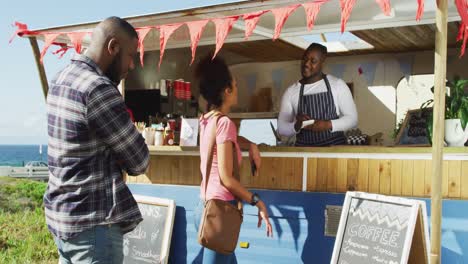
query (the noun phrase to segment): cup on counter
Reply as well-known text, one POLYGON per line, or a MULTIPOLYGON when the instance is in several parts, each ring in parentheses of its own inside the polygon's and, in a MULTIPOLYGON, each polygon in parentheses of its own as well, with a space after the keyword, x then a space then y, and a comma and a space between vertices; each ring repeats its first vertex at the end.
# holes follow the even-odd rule
POLYGON ((176 120, 174 119, 170 119, 169 121, 168 119, 168 124, 171 130, 175 131, 176 129, 176 120))
POLYGON ((186 100, 190 100, 191 98, 191 83, 189 82, 184 82, 184 99, 186 100))
POLYGON ((154 139, 154 145, 157 146, 163 146, 164 144, 164 129, 162 128, 158 128, 157 130, 156 128, 154 139))
POLYGON ((155 130, 151 128, 145 128, 143 131, 142 135, 145 140, 145 143, 148 145, 154 145, 155 130))

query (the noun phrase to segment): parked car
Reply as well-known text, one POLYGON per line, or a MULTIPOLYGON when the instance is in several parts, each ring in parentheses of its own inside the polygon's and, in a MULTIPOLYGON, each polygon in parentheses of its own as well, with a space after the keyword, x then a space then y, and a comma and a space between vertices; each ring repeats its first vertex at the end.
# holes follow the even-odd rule
POLYGON ((31 162, 27 162, 24 167, 26 168, 28 172, 31 171, 31 172, 40 171, 46 171, 48 170, 48 166, 47 163, 40 161, 29 161, 31 162))

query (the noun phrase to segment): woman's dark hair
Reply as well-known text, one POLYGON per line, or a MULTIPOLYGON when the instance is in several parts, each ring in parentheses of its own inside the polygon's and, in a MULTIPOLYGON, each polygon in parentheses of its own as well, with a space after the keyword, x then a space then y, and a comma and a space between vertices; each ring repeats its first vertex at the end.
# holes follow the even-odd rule
POLYGON ((232 87, 232 78, 231 74, 227 65, 223 59, 219 57, 212 58, 212 53, 200 60, 196 67, 195 72, 195 76, 198 80, 199 88, 200 93, 203 97, 208 103, 208 111, 211 106, 220 107, 223 102, 223 94, 225 89, 232 87))

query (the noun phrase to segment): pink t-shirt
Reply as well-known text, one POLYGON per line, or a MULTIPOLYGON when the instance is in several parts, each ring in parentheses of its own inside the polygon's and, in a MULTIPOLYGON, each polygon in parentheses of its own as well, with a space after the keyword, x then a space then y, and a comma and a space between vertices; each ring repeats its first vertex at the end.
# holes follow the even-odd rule
MULTIPOLYGON (((211 116, 207 118, 202 117, 200 121, 200 154, 201 162, 200 167, 203 177, 201 188, 200 198, 204 200, 205 189, 206 169, 208 156, 209 142, 213 130, 216 125, 215 119, 211 116)), ((212 199, 218 199, 226 201, 234 200, 235 198, 231 192, 222 185, 218 169, 217 149, 215 144, 213 154, 213 158, 206 196, 207 200, 212 199)), ((240 149, 237 140, 237 129, 234 123, 226 116, 221 116, 217 123, 216 144, 222 144, 229 141, 233 142, 236 147, 239 165, 240 165, 242 158, 240 149)))

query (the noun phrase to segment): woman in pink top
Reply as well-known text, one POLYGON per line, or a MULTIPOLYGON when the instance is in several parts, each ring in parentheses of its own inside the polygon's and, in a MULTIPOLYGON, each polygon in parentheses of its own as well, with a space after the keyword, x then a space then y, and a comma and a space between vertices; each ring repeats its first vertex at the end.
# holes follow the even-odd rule
MULTIPOLYGON (((237 104, 237 90, 236 81, 232 76, 227 66, 223 60, 218 57, 212 60, 210 55, 201 61, 197 67, 196 72, 197 79, 198 77, 200 93, 207 102, 209 112, 203 115, 200 120, 200 144, 201 162, 200 166, 203 176, 200 195, 201 201, 195 212, 196 228, 198 229, 199 222, 203 211, 203 200, 216 199, 235 202, 236 197, 241 200, 258 207, 258 228, 264 220, 266 224, 267 236, 272 236, 272 226, 270 224, 266 206, 259 196, 248 191, 233 175, 233 150, 236 149, 237 160, 239 167, 242 159, 238 139, 236 126, 226 115, 229 113, 231 108, 237 104), (213 152, 213 160, 208 183, 208 187, 205 198, 205 184, 208 154, 209 142, 212 132, 216 127, 216 146, 213 152)), ((237 263, 236 259, 234 254, 228 255, 221 254, 204 247, 203 258, 203 263, 237 263)), ((239 140, 243 147, 246 146, 253 161, 259 168, 260 162, 260 158, 257 146, 240 137, 239 140)))

